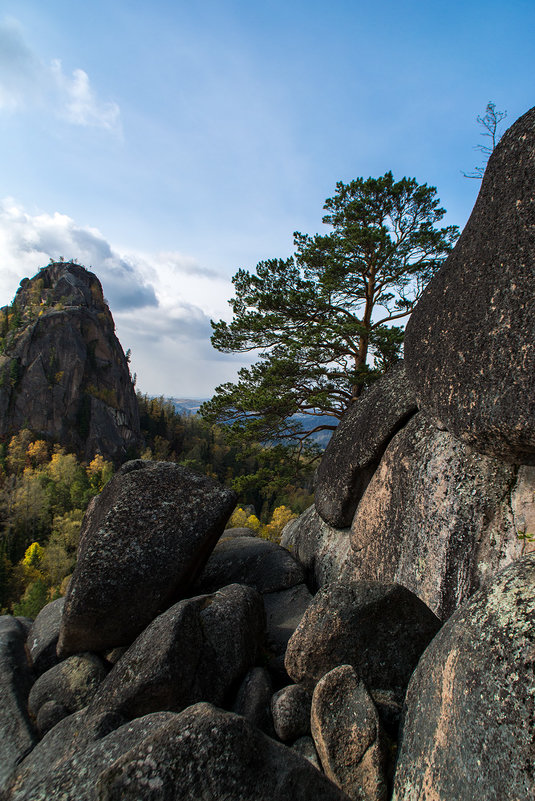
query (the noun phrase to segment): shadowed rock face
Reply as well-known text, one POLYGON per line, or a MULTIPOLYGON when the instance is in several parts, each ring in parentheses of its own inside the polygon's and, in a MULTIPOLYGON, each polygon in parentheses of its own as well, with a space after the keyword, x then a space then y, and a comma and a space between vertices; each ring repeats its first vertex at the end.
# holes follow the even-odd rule
POLYGON ((389 442, 395 434, 417 410, 413 391, 406 379, 404 366, 401 362, 383 376, 355 402, 348 408, 330 440, 317 471, 315 486, 315 505, 320 518, 334 528, 344 528, 350 526, 359 501, 376 469, 389 442))
POLYGON ((535 754, 533 735, 534 710, 535 614, 535 555, 531 554, 517 561, 498 574, 491 585, 476 594, 450 618, 425 652, 411 680, 406 697, 406 711, 401 744, 395 779, 394 801, 411 801, 425 798, 434 801, 499 801, 506 799, 529 801, 533 799, 533 770, 535 754))
POLYGON ((426 290, 411 316, 405 335, 405 362, 408 377, 416 393, 419 407, 425 409, 437 423, 480 452, 514 463, 535 465, 535 343, 533 322, 535 318, 535 108, 517 121, 505 134, 489 161, 478 199, 467 225, 454 250, 426 290))
POLYGON ((10 774, 22 759, 33 747, 37 739, 27 712, 27 698, 31 686, 32 678, 24 647, 25 633, 22 625, 12 616, 0 616, 0 623, 0 754, 0 796, 10 774))
POLYGON ((294 681, 312 689, 327 672, 340 665, 351 665, 372 693, 376 691, 392 691, 398 700, 403 698, 410 677, 421 655, 440 627, 439 619, 412 592, 398 584, 385 584, 369 581, 355 581, 350 583, 334 582, 325 586, 317 593, 289 642, 284 662, 289 675, 294 681))
POLYGON ((234 682, 242 678, 253 665, 256 658, 264 626, 264 611, 260 595, 252 588, 233 584, 212 595, 205 595, 179 602, 154 620, 137 639, 113 669, 97 691, 89 708, 89 715, 111 710, 132 718, 157 711, 171 710, 178 711, 197 701, 204 700, 221 705, 234 682))
POLYGON ((49 265, 31 279, 23 279, 12 306, 0 308, 0 338, 4 347, 0 359, 0 435, 8 435, 26 427, 42 436, 49 437, 89 459, 97 452, 117 462, 123 460, 129 447, 139 445, 140 433, 137 403, 125 356, 114 332, 114 323, 97 277, 80 265, 63 262, 49 265))
POLYGON ((258 592, 268 593, 286 589, 304 582, 303 569, 286 549, 274 543, 255 537, 246 536, 222 539, 216 546, 194 588, 196 594, 212 592, 230 583, 239 583, 254 587, 258 592))
POLYGON ((64 656, 86 650, 101 651, 130 643, 160 611, 185 596, 211 553, 235 505, 236 494, 211 479, 196 474, 181 466, 167 462, 145 462, 138 460, 124 464, 86 512, 81 531, 77 563, 66 597, 57 653, 64 656))

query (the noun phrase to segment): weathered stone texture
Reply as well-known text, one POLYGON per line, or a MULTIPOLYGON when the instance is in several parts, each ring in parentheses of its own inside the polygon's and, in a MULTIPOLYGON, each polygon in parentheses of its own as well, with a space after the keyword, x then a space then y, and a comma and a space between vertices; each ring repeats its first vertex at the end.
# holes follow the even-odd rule
POLYGON ((150 798, 162 801, 191 801, 195 799, 230 799, 239 801, 347 801, 347 797, 305 759, 292 750, 272 740, 250 725, 243 717, 221 711, 207 704, 197 704, 181 713, 153 735, 127 753, 101 774, 97 784, 96 797, 99 801, 137 801, 151 792, 150 798))
POLYGON ((195 585, 194 590, 196 594, 212 592, 230 583, 238 583, 250 586, 262 593, 267 593, 287 589, 304 581, 303 571, 300 565, 286 549, 275 543, 259 538, 246 536, 227 539, 221 539, 214 549, 195 585))
POLYGON ((443 620, 498 570, 532 546, 517 537, 521 520, 532 520, 534 483, 528 467, 520 473, 515 467, 477 453, 447 432, 438 430, 423 413, 418 413, 391 442, 360 504, 354 519, 351 534, 353 568, 356 576, 373 580, 399 582, 413 591, 443 620), (517 521, 511 506, 511 497, 519 515, 517 521))
POLYGON ((407 373, 420 405, 442 426, 480 452, 514 463, 535 464, 535 338, 533 332, 535 313, 535 107, 525 114, 505 133, 489 161, 478 198, 469 220, 454 250, 428 287, 412 313, 405 335, 405 358, 407 373))
POLYGON ((408 689, 400 753, 395 778, 394 801, 415 801, 422 798, 437 801, 501 801, 505 799, 532 801, 535 790, 535 746, 533 737, 535 713, 535 554, 521 558, 500 572, 491 584, 477 593, 450 618, 426 651, 415 672, 408 689))
POLYGON ((37 741, 36 734, 30 722, 27 712, 27 700, 33 677, 29 667, 25 651, 26 632, 23 627, 15 618, 3 615, 0 619, 0 779, 0 793, 14 768, 37 741))
POLYGON ((312 734, 321 763, 326 775, 354 801, 387 801, 386 768, 388 749, 382 733, 376 708, 365 686, 351 666, 343 665, 327 673, 317 684, 313 694, 311 716, 312 734))
POLYGON ((358 503, 377 467, 387 445, 393 436, 417 410, 414 393, 406 379, 404 366, 401 362, 383 376, 348 408, 329 442, 317 471, 315 485, 315 504, 318 514, 330 527, 343 528, 350 526, 358 503))
POLYGON ((352 665, 372 693, 379 690, 393 691, 398 699, 403 699, 409 679, 421 655, 440 627, 440 622, 424 603, 406 588, 399 585, 367 581, 355 581, 348 584, 337 582, 327 585, 317 593, 289 642, 285 660, 286 669, 294 681, 312 689, 323 675, 339 665, 352 665))
POLYGON ((231 687, 254 665, 264 628, 264 614, 261 596, 251 588, 232 584, 212 595, 200 596, 180 602, 155 619, 137 639, 111 671, 96 693, 90 706, 91 715, 111 710, 130 718, 162 710, 177 711, 200 700, 222 704, 231 687))
POLYGON ((213 549, 235 504, 235 493, 216 482, 173 463, 138 461, 126 463, 106 486, 101 494, 89 508, 83 521, 77 563, 66 597, 58 649, 62 656, 87 650, 100 651, 131 643, 160 610, 168 607, 179 598, 185 596, 213 549))
POLYGON ((289 550, 302 566, 305 572, 307 584, 311 590, 315 591, 327 583, 342 579, 347 572, 351 573, 351 567, 350 563, 351 553, 349 534, 349 529, 339 529, 333 528, 324 522, 316 511, 315 506, 311 506, 300 516, 286 525, 281 536, 281 545, 289 550))

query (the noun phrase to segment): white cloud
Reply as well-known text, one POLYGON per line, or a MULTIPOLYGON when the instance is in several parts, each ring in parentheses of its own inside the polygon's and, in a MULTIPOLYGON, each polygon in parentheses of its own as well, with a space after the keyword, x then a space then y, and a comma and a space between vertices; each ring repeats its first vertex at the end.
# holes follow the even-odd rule
POLYGON ((217 384, 233 379, 244 358, 215 353, 210 344, 210 319, 227 315, 227 300, 233 291, 230 282, 213 271, 201 268, 193 257, 174 252, 152 254, 122 251, 108 242, 98 229, 78 225, 67 214, 30 213, 12 199, 0 200, 0 306, 11 302, 21 278, 32 276, 51 259, 74 259, 96 273, 101 282, 115 321, 119 338, 124 349, 132 348, 132 369, 137 372, 139 388, 150 394, 203 397, 210 395, 217 384))
POLYGON ((121 133, 120 109, 116 102, 99 100, 86 72, 79 68, 75 69, 71 76, 65 74, 60 59, 55 59, 50 63, 44 62, 26 43, 21 29, 16 21, 7 19, 0 23, 0 110, 14 113, 27 109, 44 108, 61 119, 78 126, 103 128, 117 134, 121 133))
POLYGON ((116 132, 120 132, 120 108, 115 102, 102 102, 96 96, 91 86, 87 73, 81 69, 74 69, 71 79, 64 74, 60 60, 56 58, 51 65, 51 73, 54 80, 59 102, 59 114, 68 121, 76 125, 100 127, 116 132))
POLYGON ((51 259, 75 259, 89 268, 98 266, 101 279, 112 307, 118 310, 158 305, 154 287, 145 281, 133 265, 114 250, 97 229, 79 226, 68 216, 57 212, 53 214, 41 213, 32 215, 10 198, 0 202, 0 248, 5 269, 0 279, 0 290, 7 302, 15 291, 14 280, 33 274, 51 259))

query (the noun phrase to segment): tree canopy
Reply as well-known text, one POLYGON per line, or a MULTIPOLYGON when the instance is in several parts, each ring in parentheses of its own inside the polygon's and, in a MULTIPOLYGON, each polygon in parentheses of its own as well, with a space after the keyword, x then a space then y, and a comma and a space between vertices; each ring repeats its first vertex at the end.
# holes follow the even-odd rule
POLYGON ((459 232, 456 226, 436 227, 445 214, 434 188, 407 177, 396 182, 390 171, 383 176, 337 183, 335 195, 325 201, 323 222, 331 227, 329 233, 312 235, 294 233, 295 255, 286 259, 272 259, 260 262, 253 273, 241 268, 233 278, 235 297, 229 301, 233 314, 232 322, 213 322, 212 346, 225 353, 257 352, 257 363, 238 372, 238 381, 222 384, 200 411, 210 421, 225 424, 232 439, 290 447, 298 459, 315 454, 309 437, 318 431, 334 429, 343 412, 367 385, 399 358, 404 335, 399 323, 406 319, 428 282, 453 247, 459 232))

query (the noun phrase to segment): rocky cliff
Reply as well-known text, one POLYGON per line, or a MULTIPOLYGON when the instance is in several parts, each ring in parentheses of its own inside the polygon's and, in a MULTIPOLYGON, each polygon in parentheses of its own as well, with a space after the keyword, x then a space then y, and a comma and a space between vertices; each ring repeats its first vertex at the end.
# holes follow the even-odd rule
POLYGON ((114 323, 98 278, 80 265, 68 262, 50 263, 31 279, 23 279, 11 305, 0 309, 0 436, 8 436, 25 426, 43 437, 52 439, 90 459, 97 452, 118 462, 124 459, 128 451, 139 443, 140 435, 137 403, 125 355, 114 331, 114 323))

